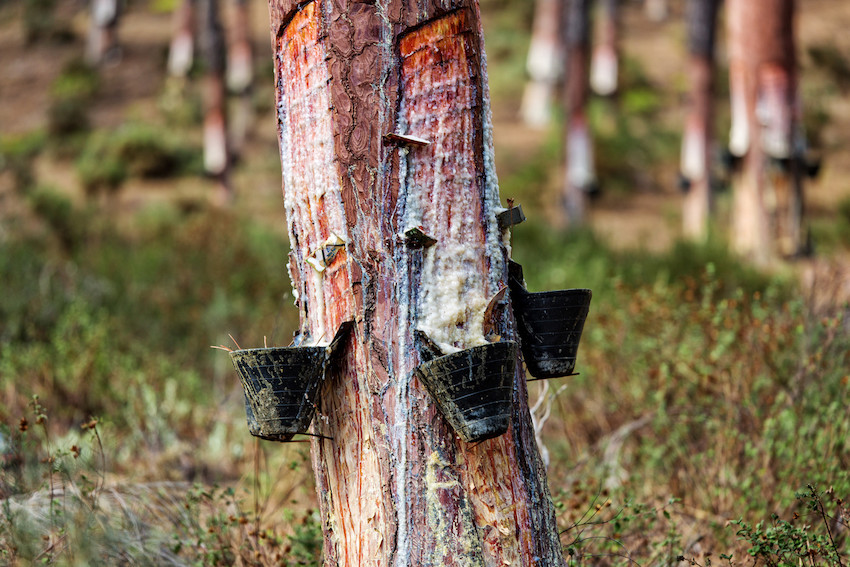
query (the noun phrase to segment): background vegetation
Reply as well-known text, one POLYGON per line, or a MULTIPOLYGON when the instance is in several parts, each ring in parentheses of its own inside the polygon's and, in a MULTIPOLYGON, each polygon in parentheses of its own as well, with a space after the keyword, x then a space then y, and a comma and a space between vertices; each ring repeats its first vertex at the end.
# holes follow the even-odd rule
MULTIPOLYGON (((237 203, 225 211, 208 204, 212 191, 198 175, 200 129, 197 84, 125 77, 128 67, 163 69, 167 38, 168 6, 131 3, 123 24, 124 64, 94 72, 75 60, 82 47, 79 6, 59 3, 53 23, 26 17, 33 7, 0 4, 0 49, 34 66, 33 105, 15 110, 20 117, 0 139, 0 563, 76 565, 320 565, 321 540, 306 444, 256 443, 245 431, 242 395, 227 356, 208 348, 236 338, 242 345, 287 344, 297 323, 285 270, 286 252, 264 9, 257 7, 256 128, 236 167, 237 203), (117 97, 116 82, 128 91, 117 97)), ((826 178, 813 187, 813 222, 819 257, 766 274, 752 271, 724 251, 722 194, 716 235, 705 247, 676 243, 675 178, 684 71, 657 68, 649 38, 665 35, 669 49, 682 49, 682 22, 648 25, 629 4, 622 98, 592 102, 604 195, 591 218, 594 230, 567 232, 554 228, 549 216, 559 183, 561 146, 557 124, 545 132, 526 131, 515 122, 532 6, 525 0, 487 0, 485 8, 502 195, 520 200, 532 221, 515 229, 513 253, 533 290, 588 286, 595 294, 581 347, 578 377, 531 387, 532 400, 554 409, 541 435, 550 459, 549 476, 570 564, 848 565, 850 472, 850 331, 846 270, 850 226, 850 186, 836 174, 848 160, 847 123, 840 112, 850 58, 810 25, 803 48, 808 123, 825 150, 826 178)), ((813 0, 807 4, 819 18, 850 19, 850 8, 813 0)), ((10 66, 3 88, 18 88, 10 66)))

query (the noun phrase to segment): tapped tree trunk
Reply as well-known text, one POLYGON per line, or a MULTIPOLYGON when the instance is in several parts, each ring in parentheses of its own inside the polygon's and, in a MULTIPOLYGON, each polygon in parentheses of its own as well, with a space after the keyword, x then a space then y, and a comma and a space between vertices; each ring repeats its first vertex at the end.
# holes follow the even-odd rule
POLYGON ((251 40, 251 33, 249 0, 235 0, 233 8, 231 32, 231 39, 228 48, 227 83, 229 91, 238 96, 231 121, 232 129, 231 143, 234 155, 239 155, 247 137, 253 118, 253 113, 251 95, 253 80, 253 52, 251 40))
POLYGON ((566 117, 565 121, 566 141, 566 172, 564 188, 564 204, 568 225, 579 226, 584 223, 588 196, 596 187, 596 179, 592 139, 587 113, 587 106, 589 95, 589 68, 591 37, 590 12, 592 0, 566 0, 567 4, 565 29, 566 37, 566 82, 565 93, 566 117))
POLYGON ((91 0, 91 9, 88 39, 86 53, 86 60, 94 66, 111 60, 117 60, 120 54, 117 42, 117 28, 120 11, 118 0, 91 0))
POLYGON ((521 108, 521 115, 525 123, 530 126, 540 128, 547 126, 551 119, 551 107, 556 86, 563 73, 563 51, 561 33, 562 11, 563 0, 536 0, 532 35, 526 65, 529 78, 524 90, 521 108))
POLYGON ((687 7, 687 19, 691 89, 688 114, 683 138, 681 160, 681 173, 686 181, 686 193, 683 205, 683 234, 688 238, 698 241, 705 240, 708 235, 708 223, 712 204, 710 167, 713 136, 712 124, 714 115, 713 100, 714 91, 716 22, 719 0, 689 0, 687 7))
POLYGON ((219 186, 217 199, 223 204, 229 202, 233 197, 229 176, 230 154, 228 141, 225 74, 226 58, 224 35, 220 20, 218 0, 200 0, 202 25, 202 47, 205 69, 203 89, 204 95, 204 164, 206 172, 215 178, 219 186))
POLYGON ((594 48, 591 62, 590 77, 590 85, 595 93, 602 96, 610 96, 615 94, 618 88, 619 44, 620 12, 620 0, 601 0, 601 15, 599 27, 599 40, 594 48))
POLYGON ((174 29, 169 51, 168 66, 169 74, 176 77, 187 77, 192 65, 194 56, 194 24, 196 0, 182 0, 175 10, 173 16, 173 25, 174 29))
POLYGON ((484 344, 496 333, 502 340, 515 338, 515 325, 505 293, 508 252, 495 216, 500 203, 492 153, 492 132, 479 8, 476 0, 390 0, 378 3, 349 0, 270 0, 284 200, 292 246, 289 269, 298 300, 301 338, 327 342, 343 321, 355 322, 324 382, 314 426, 312 458, 323 523, 325 565, 383 565, 555 566, 564 564, 553 509, 531 424, 522 365, 515 374, 511 426, 505 435, 476 444, 465 443, 452 431, 413 371, 422 360, 412 332, 419 329, 448 352, 484 344), (425 234, 431 238, 405 239, 404 234, 425 234), (322 253, 333 245, 335 254, 322 253))
POLYGON ((729 0, 727 12, 730 62, 730 90, 733 118, 730 146, 731 153, 744 157, 742 170, 735 180, 733 214, 733 244, 737 252, 760 265, 768 265, 785 246, 780 238, 777 247, 777 236, 785 231, 787 202, 791 199, 801 199, 799 185, 779 182, 770 177, 775 174, 768 169, 768 158, 790 160, 792 171, 798 171, 797 160, 792 159, 792 137, 795 130, 796 102, 796 64, 793 32, 794 0, 766 0, 756 3, 745 0, 729 0))

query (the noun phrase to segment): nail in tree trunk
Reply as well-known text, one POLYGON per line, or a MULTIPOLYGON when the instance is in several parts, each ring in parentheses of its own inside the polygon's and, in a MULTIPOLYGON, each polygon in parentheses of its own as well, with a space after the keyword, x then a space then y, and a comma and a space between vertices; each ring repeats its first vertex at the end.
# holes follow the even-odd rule
POLYGON ((566 84, 565 88, 566 110, 565 128, 566 132, 566 169, 564 202, 567 221, 572 226, 578 226, 584 223, 587 195, 595 189, 596 181, 592 142, 587 113, 587 106, 589 94, 589 66, 591 35, 590 16, 591 0, 568 0, 565 29, 566 37, 566 84))
POLYGON ((532 35, 526 65, 529 78, 524 90, 521 108, 521 115, 525 123, 530 126, 540 128, 547 126, 551 120, 553 95, 563 71, 563 55, 561 22, 563 0, 536 0, 532 35))
POLYGON ((203 82, 204 102, 204 164, 206 172, 215 178, 219 186, 219 194, 217 198, 222 202, 228 202, 232 197, 229 176, 229 163, 230 159, 228 143, 225 74, 226 60, 224 36, 220 20, 218 0, 200 0, 202 33, 201 40, 205 71, 203 82))
POLYGON ((117 45, 117 28, 119 16, 119 9, 118 0, 91 0, 91 9, 88 41, 86 51, 86 59, 91 64, 96 65, 119 58, 119 49, 117 45))
POLYGON ((620 0, 601 0, 601 16, 599 26, 599 39, 594 48, 591 61, 590 84, 595 93, 602 96, 610 96, 616 93, 618 85, 619 41, 620 13, 619 6, 620 0))
POLYGON ((795 130, 796 106, 796 65, 793 32, 794 0, 766 0, 756 3, 745 0, 728 0, 728 27, 730 63, 730 89, 733 124, 730 136, 730 152, 743 157, 743 169, 735 179, 733 214, 733 245, 739 253, 761 265, 767 264, 781 251, 788 247, 786 233, 792 234, 793 248, 799 241, 799 227, 802 205, 798 160, 792 159, 792 137, 795 130), (789 159, 792 174, 777 176, 777 172, 768 166, 770 157, 778 160, 789 159))
POLYGON ((681 174, 685 180, 686 192, 683 204, 683 234, 688 238, 699 241, 706 239, 711 208, 711 150, 713 142, 713 131, 712 127, 714 114, 713 101, 714 92, 716 23, 719 0, 689 0, 687 7, 687 19, 689 58, 688 62, 691 86, 688 114, 686 120, 681 157, 681 174))
POLYGON ((466 444, 451 429, 413 372, 422 359, 414 341, 414 329, 424 332, 446 352, 485 344, 499 334, 502 340, 517 338, 509 305, 491 301, 505 287, 507 250, 494 214, 500 205, 492 151, 492 133, 485 61, 478 4, 469 0, 390 0, 383 2, 270 0, 284 197, 292 248, 289 267, 300 313, 300 335, 303 340, 327 342, 343 321, 354 321, 338 361, 331 366, 320 396, 313 432, 333 439, 313 439, 312 458, 324 529, 324 565, 421 565, 563 565, 563 559, 544 470, 535 445, 521 365, 515 374, 512 424, 505 435, 477 444, 466 444), (404 238, 415 227, 432 238, 404 238), (336 254, 322 253, 333 245, 336 254))
POLYGON ((169 74, 176 77, 187 77, 192 65, 194 54, 194 36, 195 0, 182 0, 175 10, 172 17, 174 30, 169 52, 168 65, 169 74))

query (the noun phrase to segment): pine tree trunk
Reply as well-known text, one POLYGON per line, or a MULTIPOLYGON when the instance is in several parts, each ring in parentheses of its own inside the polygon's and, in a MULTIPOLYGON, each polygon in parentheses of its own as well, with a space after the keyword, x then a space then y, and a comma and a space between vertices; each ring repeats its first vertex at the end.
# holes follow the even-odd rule
POLYGON ((182 0, 175 10, 173 17, 173 23, 174 31, 169 51, 168 68, 169 74, 176 77, 187 77, 192 65, 194 54, 194 34, 195 0, 182 0))
POLYGON ((688 185, 683 205, 683 234, 688 238, 699 241, 707 239, 708 234, 708 224, 711 208, 711 182, 710 169, 714 111, 713 104, 715 65, 714 61, 717 13, 720 0, 689 0, 687 13, 689 56, 689 68, 691 79, 691 94, 682 147, 681 172, 688 185))
POLYGON ((563 73, 563 51, 561 33, 562 11, 562 0, 536 0, 532 34, 526 66, 529 78, 524 90, 521 108, 521 115, 525 123, 530 126, 540 128, 547 126, 551 120, 551 107, 556 86, 563 73))
POLYGON ((601 16, 599 26, 599 40, 594 48, 591 62, 590 79, 590 84, 594 92, 602 96, 610 96, 616 93, 618 86, 619 47, 620 9, 619 4, 621 0, 601 0, 601 16))
POLYGON ((517 366, 511 427, 504 436, 469 445, 454 434, 413 372, 421 360, 412 331, 423 330, 447 352, 486 343, 485 327, 492 325, 503 340, 516 336, 510 308, 487 310, 488 302, 505 287, 507 250, 494 214, 500 204, 492 154, 492 132, 479 8, 474 0, 393 0, 377 3, 342 0, 270 0, 285 204, 292 246, 289 268, 301 316, 301 338, 327 341, 344 321, 355 322, 338 362, 331 368, 320 397, 314 432, 333 439, 313 439, 312 454, 325 536, 324 565, 563 565, 553 508, 531 427, 524 374, 517 366), (436 241, 430 248, 402 237, 409 228, 418 228, 436 241), (330 257, 321 253, 326 242, 345 243, 330 257))
POLYGON ((232 191, 229 178, 229 165, 230 157, 228 141, 225 74, 226 60, 225 41, 220 19, 218 0, 200 0, 201 10, 202 32, 201 40, 205 71, 203 88, 204 96, 204 164, 206 172, 215 178, 219 186, 218 200, 222 203, 232 200, 232 191))
POLYGON ((564 192, 565 211, 568 223, 572 226, 578 226, 584 223, 586 211, 588 194, 595 188, 596 180, 592 141, 587 113, 587 106, 589 95, 589 65, 591 38, 590 14, 591 0, 567 0, 566 26, 566 85, 565 89, 566 107, 566 172, 564 192))
POLYGON ((119 7, 118 0, 91 0, 91 11, 88 40, 86 52, 86 60, 94 66, 110 60, 116 60, 120 55, 117 44, 117 28, 119 16, 119 7))
POLYGON ((730 63, 730 93, 732 98, 733 126, 730 138, 730 151, 743 157, 743 169, 736 179, 733 212, 733 244, 738 253, 761 265, 769 264, 776 257, 777 207, 788 195, 782 184, 770 183, 767 158, 772 155, 779 158, 790 153, 796 92, 796 67, 793 34, 794 0, 766 0, 756 3, 745 0, 728 0, 728 28, 730 63))
POLYGON ((231 145, 234 155, 239 155, 243 147, 254 118, 252 101, 253 68, 249 0, 235 0, 233 8, 231 23, 231 38, 228 49, 227 83, 229 91, 237 96, 231 117, 231 145))

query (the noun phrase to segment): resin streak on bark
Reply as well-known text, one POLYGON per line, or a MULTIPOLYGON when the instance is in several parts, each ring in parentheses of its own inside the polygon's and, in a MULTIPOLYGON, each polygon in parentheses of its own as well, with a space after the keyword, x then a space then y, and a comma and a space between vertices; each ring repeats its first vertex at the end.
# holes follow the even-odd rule
MULTIPOLYGON (((333 440, 314 440, 312 456, 323 522, 326 565, 470 565, 559 565, 563 563, 553 508, 531 428, 524 377, 517 371, 512 429, 502 437, 472 447, 458 440, 412 373, 419 361, 411 331, 424 328, 449 350, 482 344, 486 302, 504 286, 506 254, 494 215, 499 202, 492 152, 492 137, 478 5, 469 1, 389 0, 381 3, 331 0, 309 2, 270 1, 275 46, 279 128, 285 199, 292 249, 289 269, 298 295, 302 336, 327 342, 342 321, 355 320, 355 328, 324 385, 314 429, 333 440), (345 239, 345 246, 321 274, 308 263, 333 234, 345 239), (428 249, 408 249, 400 236, 409 226, 420 226, 438 241, 428 249), (427 147, 406 147, 383 140, 388 133, 411 134, 431 141, 427 147)), ((504 340, 516 336, 508 308, 493 323, 504 340)))

